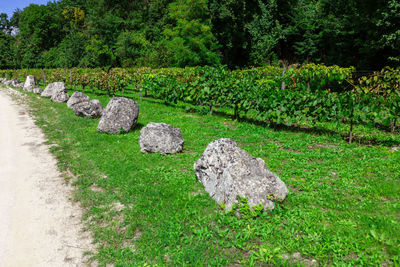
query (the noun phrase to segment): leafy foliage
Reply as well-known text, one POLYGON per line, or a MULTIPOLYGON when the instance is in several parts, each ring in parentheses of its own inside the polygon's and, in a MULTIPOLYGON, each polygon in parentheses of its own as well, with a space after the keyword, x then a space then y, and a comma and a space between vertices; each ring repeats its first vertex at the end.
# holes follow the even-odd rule
POLYGON ((212 115, 215 110, 226 110, 233 113, 234 119, 247 118, 270 124, 291 126, 305 121, 315 124, 321 122, 349 123, 348 141, 353 142, 353 125, 365 123, 375 126, 384 127, 393 132, 396 130, 400 113, 399 68, 395 69, 388 67, 369 76, 353 77, 354 68, 341 68, 337 66, 307 64, 302 66, 290 67, 284 73, 281 68, 273 67, 254 68, 242 70, 231 71, 225 67, 208 67, 151 69, 147 68, 80 69, 26 70, 13 71, 9 70, 0 71, 0 75, 17 78, 23 80, 28 73, 47 80, 47 82, 62 81, 66 82, 70 88, 80 87, 84 90, 89 87, 109 95, 124 94, 129 87, 144 93, 143 97, 150 96, 163 100, 165 104, 187 103, 195 106, 204 113, 212 115), (281 84, 286 84, 283 90, 281 84))
POLYGON ((61 0, 51 1, 45 5, 32 4, 22 10, 17 10, 10 19, 5 13, 0 15, 0 33, 7 35, 7 42, 1 37, 1 45, 6 53, 0 55, 0 68, 43 67, 49 68, 82 67, 180 67, 209 65, 214 66, 221 64, 233 69, 255 66, 301 63, 322 63, 330 65, 355 66, 359 69, 377 70, 387 66, 397 67, 399 63, 399 49, 400 7, 397 0, 382 1, 278 0, 258 0, 157 0, 119 1, 97 0, 61 0))

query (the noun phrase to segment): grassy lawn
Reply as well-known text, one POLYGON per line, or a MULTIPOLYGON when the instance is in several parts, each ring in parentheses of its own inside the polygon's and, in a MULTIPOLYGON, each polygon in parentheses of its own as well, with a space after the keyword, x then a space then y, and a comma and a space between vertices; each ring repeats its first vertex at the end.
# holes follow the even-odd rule
MULTIPOLYGON (((352 144, 346 143, 342 136, 346 131, 348 125, 317 124, 315 128, 299 127, 275 129, 244 121, 238 122, 225 115, 203 115, 198 112, 188 112, 182 105, 166 106, 157 100, 144 98, 139 103, 140 112, 138 126, 131 132, 121 135, 100 134, 96 130, 98 120, 78 117, 64 104, 59 104, 26 92, 34 117, 49 139, 49 143, 58 144, 51 149, 59 161, 59 167, 76 187, 75 197, 86 210, 84 220, 94 235, 99 250, 92 257, 101 265, 114 262, 115 266, 150 265, 168 265, 172 266, 189 265, 289 265, 297 263, 290 255, 298 251, 303 259, 315 259, 321 265, 367 265, 400 266, 400 151, 389 151, 390 147, 400 143, 400 136, 383 132, 360 125, 354 129, 359 141, 352 144), (285 182, 290 191, 289 196, 270 213, 263 213, 253 218, 238 218, 235 212, 225 212, 210 198, 194 175, 193 165, 210 142, 221 137, 233 138, 241 147, 252 155, 264 159, 269 168, 285 182), (180 128, 185 141, 183 153, 166 156, 158 154, 141 154, 138 142, 141 128, 150 122, 164 122, 180 128)), ((95 96, 89 93, 90 98, 98 98, 105 106, 110 98, 106 96, 95 96)), ((132 93, 132 99, 139 102, 139 95, 132 93)))

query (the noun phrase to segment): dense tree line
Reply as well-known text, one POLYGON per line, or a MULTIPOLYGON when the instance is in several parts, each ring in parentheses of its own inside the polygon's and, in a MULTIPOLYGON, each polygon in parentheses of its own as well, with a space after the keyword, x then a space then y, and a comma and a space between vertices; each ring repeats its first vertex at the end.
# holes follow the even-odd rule
POLYGON ((0 14, 0 68, 59 67, 114 67, 142 66, 157 67, 211 65, 225 64, 233 68, 274 64, 279 62, 287 64, 308 62, 354 66, 360 69, 379 69, 386 65, 398 66, 400 61, 400 2, 396 0, 255 0, 65 0, 59 0, 43 5, 32 4, 22 10, 16 10, 10 19, 6 14, 0 14))

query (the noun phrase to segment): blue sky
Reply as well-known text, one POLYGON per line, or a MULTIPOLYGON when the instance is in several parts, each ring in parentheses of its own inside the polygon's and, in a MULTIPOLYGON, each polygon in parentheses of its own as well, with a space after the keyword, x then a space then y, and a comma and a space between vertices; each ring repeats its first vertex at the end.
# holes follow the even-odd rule
POLYGON ((8 14, 9 17, 11 17, 15 9, 20 8, 21 10, 32 3, 40 5, 43 4, 47 4, 48 1, 52 2, 54 1, 46 0, 0 0, 0 13, 4 13, 8 14))

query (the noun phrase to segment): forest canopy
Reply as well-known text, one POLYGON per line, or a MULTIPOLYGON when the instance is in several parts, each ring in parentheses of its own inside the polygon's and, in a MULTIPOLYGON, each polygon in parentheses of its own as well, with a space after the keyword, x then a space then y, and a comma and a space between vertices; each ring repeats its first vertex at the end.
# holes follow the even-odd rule
POLYGON ((156 68, 161 67, 179 67, 223 64, 233 68, 268 65, 283 62, 287 64, 300 63, 322 63, 330 65, 334 64, 345 67, 352 66, 366 70, 376 70, 386 66, 398 66, 400 61, 400 2, 396 0, 377 1, 368 0, 178 0, 62 0, 50 2, 46 5, 31 4, 22 10, 17 9, 10 19, 4 12, 0 16, 0 68, 107 67, 123 67, 144 66, 156 68))

